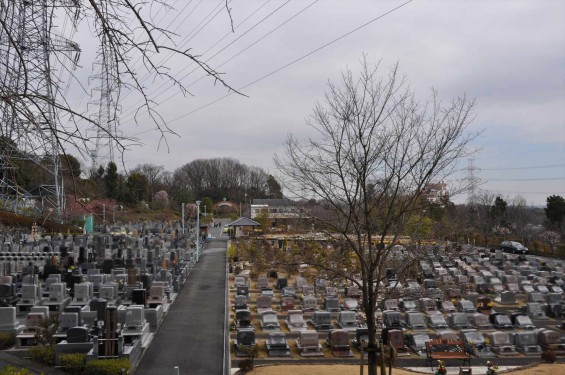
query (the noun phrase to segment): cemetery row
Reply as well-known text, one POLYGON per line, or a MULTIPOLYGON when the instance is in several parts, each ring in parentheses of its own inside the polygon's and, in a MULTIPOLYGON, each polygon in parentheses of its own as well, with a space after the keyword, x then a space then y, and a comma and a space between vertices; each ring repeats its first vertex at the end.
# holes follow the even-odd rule
MULTIPOLYGON (((427 357, 426 343, 437 338, 446 342, 459 342, 469 356, 482 358, 503 357, 540 358, 542 351, 550 349, 558 355, 565 355, 565 325, 560 321, 565 315, 563 264, 559 261, 542 261, 537 258, 510 255, 479 248, 468 247, 453 254, 440 247, 420 261, 417 279, 399 280, 393 270, 387 270, 387 276, 382 285, 383 293, 379 300, 377 314, 379 340, 386 345, 393 345, 398 355, 414 358, 427 357)), ((368 335, 358 287, 351 285, 332 285, 328 279, 316 278, 310 284, 305 277, 309 269, 303 268, 299 275, 280 275, 274 270, 251 281, 244 263, 242 273, 230 277, 231 289, 233 357, 249 355, 249 351, 258 350, 258 358, 266 360, 271 357, 301 357, 320 356, 341 358, 358 357, 366 348, 368 335)))
POLYGON ((44 329, 44 322, 54 321, 59 324, 49 345, 56 345, 56 362, 63 353, 85 353, 87 359, 128 357, 132 366, 136 366, 143 350, 150 344, 153 333, 161 323, 170 306, 185 283, 196 261, 193 241, 178 234, 178 228, 160 223, 146 224, 142 226, 131 225, 130 236, 97 234, 90 236, 62 236, 25 241, 17 238, 4 238, 0 261, 0 332, 15 335, 16 347, 9 350, 17 354, 26 355, 27 349, 38 344, 38 334, 44 329))

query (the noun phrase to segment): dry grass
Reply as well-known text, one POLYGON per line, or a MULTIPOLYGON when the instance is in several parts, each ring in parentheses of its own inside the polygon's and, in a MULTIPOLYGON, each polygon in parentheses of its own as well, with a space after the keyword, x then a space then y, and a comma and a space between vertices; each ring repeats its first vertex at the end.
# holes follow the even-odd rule
MULTIPOLYGON (((246 374, 255 375, 281 375, 285 374, 300 375, 358 375, 360 372, 359 366, 351 365, 275 365, 258 367, 246 374)), ((514 375, 552 375, 565 374, 565 364, 542 364, 538 366, 514 370, 506 373, 514 375)), ((395 375, 413 375, 418 373, 396 368, 391 372, 395 375)), ((484 372, 479 372, 479 374, 486 373, 486 367, 484 372)), ((364 374, 367 374, 367 370, 365 367, 364 374)), ((430 370, 428 373, 433 374, 430 370)))

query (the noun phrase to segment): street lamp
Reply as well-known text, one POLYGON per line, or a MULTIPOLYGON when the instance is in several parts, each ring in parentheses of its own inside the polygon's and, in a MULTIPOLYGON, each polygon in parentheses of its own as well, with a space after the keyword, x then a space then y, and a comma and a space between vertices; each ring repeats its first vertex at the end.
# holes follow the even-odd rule
POLYGON ((181 206, 182 224, 182 233, 184 236, 185 232, 185 203, 182 203, 181 206))
POLYGON ((197 210, 196 237, 196 261, 200 260, 199 259, 200 253, 200 247, 199 238, 200 232, 199 221, 200 205, 201 201, 195 201, 195 202, 197 206, 197 210))

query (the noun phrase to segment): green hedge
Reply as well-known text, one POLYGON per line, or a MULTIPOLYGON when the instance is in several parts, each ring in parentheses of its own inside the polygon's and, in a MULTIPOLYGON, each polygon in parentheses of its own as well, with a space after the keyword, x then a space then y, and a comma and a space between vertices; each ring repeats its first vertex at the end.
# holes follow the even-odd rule
POLYGON ((50 366, 54 366, 55 364, 56 355, 55 346, 53 345, 51 346, 37 345, 30 348, 28 352, 31 358, 36 362, 50 366))
POLYGON ((60 363, 64 370, 69 373, 78 375, 84 373, 86 365, 85 360, 86 354, 80 353, 72 353, 68 354, 61 354, 60 359, 60 363))
POLYGON ((15 334, 11 333, 0 332, 0 350, 4 350, 9 348, 15 345, 16 341, 16 337, 15 334))
POLYGON ((0 375, 29 375, 33 374, 28 370, 29 369, 10 366, 5 366, 1 368, 0 369, 0 375))
POLYGON ((86 375, 117 375, 128 374, 131 365, 129 359, 125 358, 120 358, 116 359, 101 359, 90 361, 86 364, 86 367, 84 373, 86 375))

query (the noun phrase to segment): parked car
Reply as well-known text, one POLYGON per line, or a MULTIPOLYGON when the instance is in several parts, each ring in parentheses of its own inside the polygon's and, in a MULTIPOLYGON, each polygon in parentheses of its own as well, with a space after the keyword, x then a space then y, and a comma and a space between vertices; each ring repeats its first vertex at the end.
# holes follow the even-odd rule
POLYGON ((507 252, 515 254, 528 254, 529 252, 528 248, 523 245, 519 242, 513 241, 503 241, 501 244, 501 249, 505 252, 507 252))

